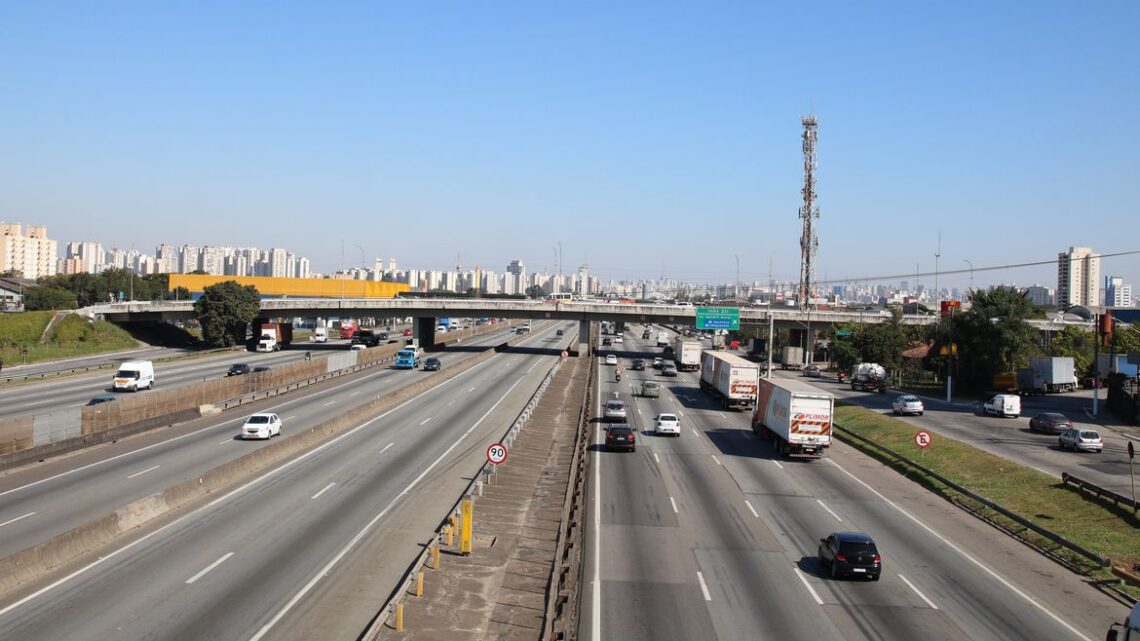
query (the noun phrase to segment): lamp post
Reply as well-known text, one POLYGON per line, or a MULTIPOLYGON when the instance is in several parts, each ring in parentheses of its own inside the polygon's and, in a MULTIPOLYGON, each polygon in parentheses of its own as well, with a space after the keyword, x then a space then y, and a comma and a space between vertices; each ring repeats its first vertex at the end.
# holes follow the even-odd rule
POLYGON ((740 275, 740 266, 739 255, 734 255, 736 260, 736 279, 734 283, 734 301, 739 302, 739 295, 740 275))
MULTIPOLYGON (((556 294, 559 293, 560 289, 558 279, 556 276, 552 275, 553 284, 552 288, 552 292, 556 294)), ((554 268, 556 269, 558 265, 558 247, 552 247, 554 254, 554 268)))
POLYGON ((962 259, 968 264, 970 271, 970 287, 971 293, 973 288, 973 271, 974 269, 971 261, 967 259, 962 259))
POLYGON ((366 270, 365 256, 365 252, 361 246, 357 244, 352 245, 359 250, 361 255, 361 259, 362 271, 366 270))

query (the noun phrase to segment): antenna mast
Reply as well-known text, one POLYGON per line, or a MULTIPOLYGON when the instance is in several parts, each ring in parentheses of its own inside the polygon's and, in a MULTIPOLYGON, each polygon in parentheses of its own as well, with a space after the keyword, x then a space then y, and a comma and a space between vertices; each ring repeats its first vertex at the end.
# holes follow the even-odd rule
POLYGON ((815 175, 817 164, 816 148, 818 124, 814 114, 802 117, 803 128, 804 184, 802 189, 803 203, 798 215, 803 220, 803 229, 800 241, 801 247, 801 270, 799 288, 799 301, 801 308, 806 309, 810 298, 814 292, 813 271, 813 260, 818 248, 818 238, 813 226, 813 220, 818 219, 821 212, 816 204, 815 175))

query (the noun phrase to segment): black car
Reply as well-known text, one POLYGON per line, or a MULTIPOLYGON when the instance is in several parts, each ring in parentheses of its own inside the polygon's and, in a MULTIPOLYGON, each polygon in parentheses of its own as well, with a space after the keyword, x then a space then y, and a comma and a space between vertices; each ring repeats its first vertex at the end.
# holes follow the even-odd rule
POLYGON ((87 405, 89 406, 101 404, 107 402, 112 402, 118 400, 116 396, 103 395, 94 397, 88 401, 87 405))
POLYGON ((605 346, 611 346, 612 344, 612 339, 609 337, 604 337, 602 341, 602 345, 605 346))
POLYGON ((423 365, 423 371, 439 371, 441 368, 441 362, 438 358, 432 357, 424 360, 423 365))
POLYGON ((605 446, 607 451, 622 449, 632 452, 635 451, 635 433, 631 426, 627 423, 616 423, 608 427, 606 431, 606 441, 605 446))
POLYGON ((252 369, 251 372, 255 374, 260 373, 271 371, 271 367, 267 366, 259 366, 252 369))
POLYGON ((560 329, 556 331, 556 336, 563 336, 564 334, 564 330, 560 329))
POLYGON ((1029 426, 1030 431, 1046 433, 1047 434, 1061 434, 1068 430, 1073 428, 1072 422, 1061 413, 1046 412, 1034 416, 1030 419, 1029 426))
POLYGON ((646 369, 646 365, 644 359, 634 359, 632 362, 631 369, 634 371, 643 371, 646 369))
POLYGON ((229 369, 226 374, 228 376, 243 375, 249 373, 251 370, 249 365, 245 363, 238 363, 231 365, 229 369))
POLYGON ((878 582, 881 572, 881 557, 873 540, 867 534, 854 532, 835 532, 820 540, 818 551, 819 562, 824 569, 828 570, 833 578, 848 576, 866 577, 878 582))

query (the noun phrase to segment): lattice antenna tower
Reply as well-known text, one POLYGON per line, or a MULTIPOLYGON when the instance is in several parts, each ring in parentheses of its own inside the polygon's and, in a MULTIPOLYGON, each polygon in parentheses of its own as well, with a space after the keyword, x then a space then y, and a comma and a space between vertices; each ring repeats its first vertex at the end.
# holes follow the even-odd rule
POLYGON ((814 291, 813 259, 818 250, 818 239, 812 222, 820 217, 820 212, 816 202, 817 198, 815 173, 817 166, 816 146, 818 124, 814 115, 803 116, 801 121, 804 128, 803 139, 804 173, 804 184, 802 189, 803 205, 799 211, 799 216, 804 223, 800 241, 801 247, 801 270, 799 288, 799 300, 801 308, 807 309, 810 297, 814 291))

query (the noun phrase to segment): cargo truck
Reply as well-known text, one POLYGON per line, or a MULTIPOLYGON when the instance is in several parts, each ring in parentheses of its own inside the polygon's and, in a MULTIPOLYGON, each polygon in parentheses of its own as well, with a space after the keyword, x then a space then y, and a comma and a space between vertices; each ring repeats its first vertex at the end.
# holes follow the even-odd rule
POLYGON ((283 323, 263 322, 257 325, 257 341, 255 349, 258 352, 272 352, 287 348, 292 341, 292 333, 293 328, 291 323, 283 323))
POLYGON ((358 326, 356 322, 352 320, 343 320, 339 322, 339 335, 341 339, 349 339, 353 338, 357 330, 358 326))
POLYGON ((1075 391, 1077 387, 1077 380, 1074 359, 1070 357, 1033 357, 1030 362, 1030 366, 1041 379, 1045 391, 1050 393, 1075 391))
POLYGON ((1097 372, 1102 379, 1106 378, 1111 374, 1121 374, 1129 378, 1133 378, 1137 377, 1139 368, 1137 364, 1140 360, 1136 358, 1136 355, 1116 354, 1115 355, 1099 354, 1097 372))
POLYGON ((821 458, 825 448, 830 447, 834 404, 834 397, 829 393, 797 380, 781 379, 760 379, 757 404, 752 420, 752 428, 760 437, 771 438, 777 451, 785 456, 808 458, 821 458))
POLYGON ((704 350, 701 356, 701 364, 700 385, 703 390, 721 399, 725 409, 749 409, 756 403, 759 375, 759 366, 734 354, 709 350, 704 350))
POLYGON ((414 369, 418 367, 422 350, 416 345, 410 345, 397 352, 394 365, 395 369, 414 369))
POLYGON ((679 336, 675 339, 674 348, 674 359, 677 365, 678 370, 683 371, 695 371, 699 369, 701 364, 701 353, 702 349, 699 341, 685 339, 679 336))
POLYGON ((886 371, 884 367, 876 363, 860 363, 855 365, 852 371, 851 382, 851 389, 857 391, 871 391, 881 393, 885 393, 887 388, 886 381, 886 371))
POLYGON ((803 364, 803 348, 798 346, 785 346, 782 352, 781 369, 792 369, 797 370, 801 368, 803 364))
POLYGON ((657 335, 656 343, 657 347, 665 347, 669 345, 669 340, 668 333, 664 331, 660 331, 657 335))
POLYGON ((1123 623, 1113 623, 1106 635, 1106 641, 1140 641, 1140 602, 1136 602, 1133 606, 1131 611, 1123 623))

